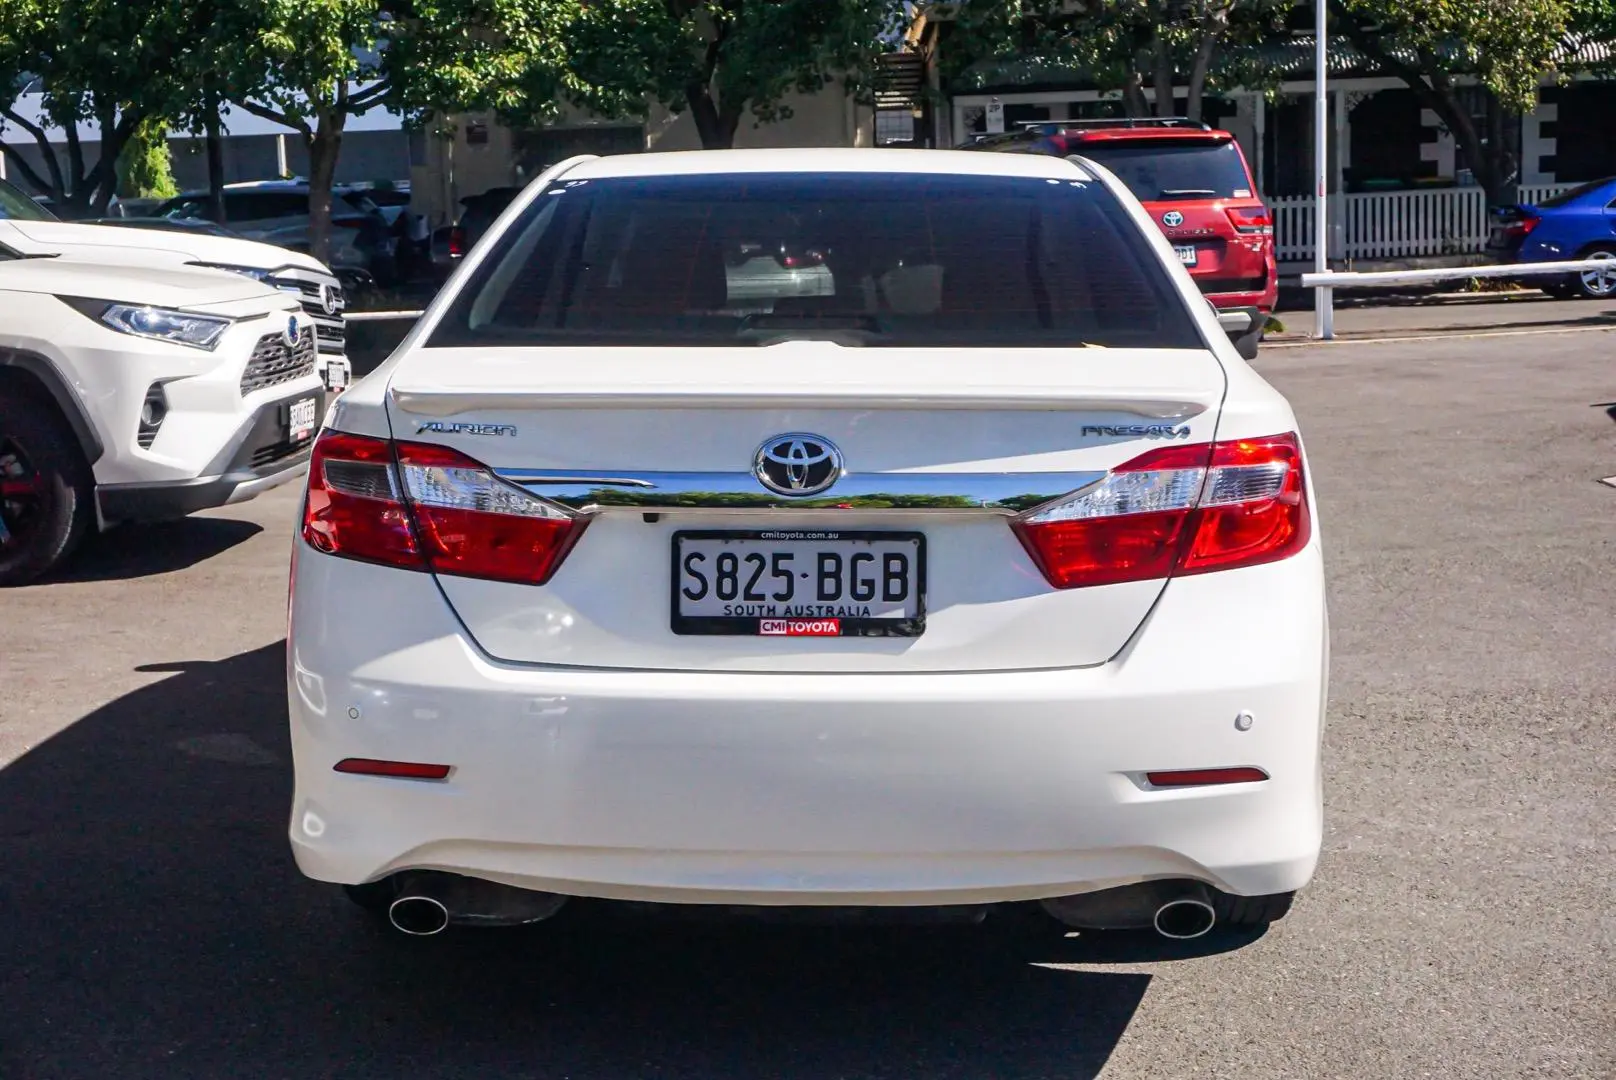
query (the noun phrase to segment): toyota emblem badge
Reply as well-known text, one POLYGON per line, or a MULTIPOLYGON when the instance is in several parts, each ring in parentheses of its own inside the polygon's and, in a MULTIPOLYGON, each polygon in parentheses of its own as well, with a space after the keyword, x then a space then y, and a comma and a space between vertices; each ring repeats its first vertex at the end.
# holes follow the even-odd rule
POLYGON ((828 440, 819 435, 794 433, 776 436, 764 442, 755 453, 754 473, 761 484, 771 491, 785 496, 804 497, 828 490, 843 475, 843 460, 840 451, 828 440))
POLYGON ((1175 228, 1181 226, 1184 221, 1184 217, 1181 212, 1174 210, 1165 213, 1162 218, 1163 224, 1170 228, 1175 228))

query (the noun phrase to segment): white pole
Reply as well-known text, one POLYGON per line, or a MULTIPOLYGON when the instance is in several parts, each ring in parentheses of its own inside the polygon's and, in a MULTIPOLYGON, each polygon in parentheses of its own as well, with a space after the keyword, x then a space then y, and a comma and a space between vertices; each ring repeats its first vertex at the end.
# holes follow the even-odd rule
POLYGON ((290 175, 287 151, 286 137, 284 133, 276 134, 277 178, 285 178, 290 175))
MULTIPOLYGON (((1315 14, 1315 257, 1315 272, 1324 273, 1328 271, 1329 224, 1327 218, 1328 186, 1328 132, 1330 117, 1327 83, 1328 42, 1327 35, 1328 0, 1314 0, 1315 14)), ((1315 337, 1326 340, 1333 339, 1333 290, 1328 287, 1318 287, 1315 292, 1315 337)))

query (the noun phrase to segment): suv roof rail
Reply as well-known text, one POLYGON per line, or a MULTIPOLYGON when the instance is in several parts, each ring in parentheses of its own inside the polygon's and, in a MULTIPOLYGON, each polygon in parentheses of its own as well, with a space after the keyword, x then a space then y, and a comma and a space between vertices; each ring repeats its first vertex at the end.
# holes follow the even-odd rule
POLYGON ((1117 127, 1126 128, 1154 127, 1185 128, 1206 131, 1212 130, 1209 124, 1184 117, 1144 117, 1140 118, 1105 118, 1070 120, 1047 120, 1018 122, 1018 126, 1026 130, 1045 129, 1052 131, 1079 130, 1087 128, 1117 127))

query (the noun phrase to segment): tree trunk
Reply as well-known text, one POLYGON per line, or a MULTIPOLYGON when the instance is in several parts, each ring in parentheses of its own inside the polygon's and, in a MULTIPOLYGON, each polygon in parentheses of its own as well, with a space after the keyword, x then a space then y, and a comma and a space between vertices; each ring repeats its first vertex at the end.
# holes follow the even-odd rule
POLYGON ((1200 122, 1203 116, 1205 87, 1209 71, 1218 43, 1222 26, 1214 26, 1203 29, 1188 80, 1188 97, 1186 115, 1190 121, 1200 122))
POLYGON ((325 113, 320 116, 313 132, 304 137, 310 164, 309 190, 310 212, 310 253, 319 261, 329 266, 331 246, 331 214, 332 188, 342 140, 343 113, 325 113))
POLYGON ((1168 41, 1158 33, 1154 42, 1155 62, 1153 82, 1153 88, 1155 92, 1155 114, 1158 118, 1175 116, 1174 68, 1168 41))
POLYGON ((1125 115, 1130 118, 1142 118, 1149 115, 1149 106, 1143 92, 1143 78, 1136 70, 1128 74, 1122 88, 1122 97, 1125 115))
POLYGON ((738 105, 726 103, 721 107, 713 98, 710 83, 693 83, 686 88, 686 98, 704 150, 732 148, 740 117, 740 109, 738 105))
POLYGON ((225 183, 222 156, 221 127, 219 112, 221 105, 214 101, 205 108, 205 151, 209 193, 208 210, 209 219, 221 225, 226 223, 227 217, 223 188, 225 183))

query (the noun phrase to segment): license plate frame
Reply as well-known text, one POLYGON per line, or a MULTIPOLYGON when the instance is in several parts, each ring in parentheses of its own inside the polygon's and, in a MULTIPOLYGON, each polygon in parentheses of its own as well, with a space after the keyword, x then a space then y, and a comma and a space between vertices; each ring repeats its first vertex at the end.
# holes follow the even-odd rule
POLYGON ((320 422, 319 399, 312 396, 287 402, 283 407, 282 420, 287 443, 297 444, 311 439, 320 422), (307 407, 306 412, 301 409, 307 407))
POLYGON ((1174 244, 1174 250, 1181 264, 1187 267, 1195 267, 1198 263, 1198 249, 1192 244, 1174 244))
POLYGON ((680 530, 673 533, 670 542, 669 605, 670 630, 677 636, 791 637, 823 636, 847 638, 914 638, 923 635, 926 623, 927 551, 925 534, 910 530, 788 529, 727 529, 680 530), (903 618, 881 617, 836 617, 816 615, 736 616, 694 616, 681 613, 682 545, 689 541, 747 541, 772 545, 774 551, 792 544, 861 543, 914 544, 915 554, 909 579, 913 600, 912 615, 903 618), (823 623, 833 618, 838 625, 837 633, 796 631, 764 633, 763 623, 823 623))

